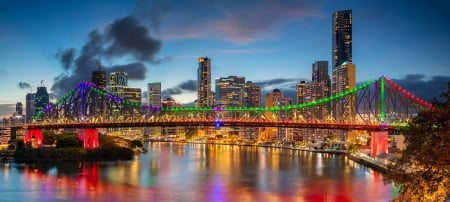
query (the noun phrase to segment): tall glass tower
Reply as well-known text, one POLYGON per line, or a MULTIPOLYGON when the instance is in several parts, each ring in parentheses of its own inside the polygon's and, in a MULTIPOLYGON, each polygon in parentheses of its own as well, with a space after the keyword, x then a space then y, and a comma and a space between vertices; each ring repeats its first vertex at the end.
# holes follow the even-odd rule
POLYGON ((208 106, 212 106, 212 101, 213 99, 211 91, 211 62, 210 58, 204 57, 202 57, 198 59, 198 85, 197 106, 202 107, 208 106))
POLYGON ((342 10, 337 12, 333 13, 332 20, 332 62, 332 69, 333 69, 345 62, 352 63, 352 10, 342 10))
POLYGON ((92 82, 96 84, 100 87, 104 89, 106 89, 106 71, 105 71, 101 69, 101 65, 99 65, 99 69, 96 71, 94 71, 92 72, 91 81, 92 82))
POLYGON ((44 109, 49 103, 49 95, 46 89, 46 87, 42 86, 41 87, 37 87, 37 90, 34 97, 34 114, 36 114, 40 111, 44 109))

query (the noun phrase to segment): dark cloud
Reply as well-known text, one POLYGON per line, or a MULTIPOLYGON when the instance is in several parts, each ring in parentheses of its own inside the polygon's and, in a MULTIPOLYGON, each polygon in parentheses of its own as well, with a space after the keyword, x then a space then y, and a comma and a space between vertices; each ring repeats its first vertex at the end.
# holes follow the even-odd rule
POLYGON ((186 80, 174 87, 166 89, 161 92, 163 98, 167 98, 172 96, 175 95, 184 94, 182 93, 196 92, 197 90, 197 81, 195 80, 186 80))
POLYGON ((140 25, 137 19, 133 16, 130 16, 114 21, 108 28, 105 34, 106 43, 110 44, 105 50, 105 55, 112 57, 119 57, 128 55, 132 56, 136 59, 142 61, 154 62, 159 62, 159 60, 155 59, 154 55, 160 51, 161 45, 161 41, 151 37, 147 27, 140 25))
POLYGON ((25 82, 19 82, 18 85, 19 88, 22 89, 30 89, 31 87, 31 85, 25 82))
POLYGON ((87 40, 76 57, 76 50, 72 48, 58 51, 57 56, 65 70, 72 70, 63 73, 55 77, 53 85, 50 90, 59 97, 63 96, 67 91, 75 87, 78 82, 83 81, 90 81, 91 72, 99 68, 99 58, 105 58, 113 62, 116 60, 126 61, 135 60, 127 64, 119 64, 108 66, 101 66, 107 73, 115 71, 122 71, 127 72, 129 80, 140 80, 144 79, 148 69, 144 63, 158 63, 161 61, 154 56, 160 51, 162 45, 161 41, 153 37, 149 28, 145 26, 134 16, 128 16, 123 18, 117 19, 111 23, 103 30, 93 30, 89 32, 87 40))
POLYGON ((56 58, 60 61, 62 65, 66 70, 70 68, 74 60, 76 52, 76 50, 75 48, 71 48, 69 49, 63 50, 59 50, 55 55, 56 58))
POLYGON ((116 65, 109 68, 108 69, 109 72, 121 71, 129 73, 128 74, 128 78, 134 80, 141 80, 145 79, 145 74, 147 71, 147 70, 146 66, 142 63, 136 62, 138 63, 134 63, 123 65, 116 65))
POLYGON ((306 79, 298 78, 293 78, 289 79, 283 78, 277 78, 275 79, 266 80, 262 81, 258 81, 254 82, 257 86, 261 87, 261 89, 265 90, 269 90, 269 91, 274 89, 277 88, 281 89, 282 88, 287 88, 287 89, 291 88, 295 89, 296 87, 296 85, 299 81, 304 80, 306 81, 306 79))
POLYGON ((425 75, 417 74, 408 74, 404 78, 396 79, 391 80, 408 91, 421 98, 427 101, 431 101, 434 98, 438 98, 441 93, 447 91, 450 80, 450 76, 434 76, 429 79, 426 79, 425 75))

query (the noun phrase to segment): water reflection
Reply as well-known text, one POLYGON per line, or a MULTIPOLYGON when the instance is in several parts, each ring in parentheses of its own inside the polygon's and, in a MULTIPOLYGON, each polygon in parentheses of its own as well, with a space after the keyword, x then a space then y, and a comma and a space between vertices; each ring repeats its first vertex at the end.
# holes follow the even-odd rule
POLYGON ((3 183, 0 189, 0 199, 7 201, 71 201, 75 200, 79 201, 123 201, 127 200, 134 201, 387 201, 393 198, 396 193, 392 186, 383 184, 381 175, 374 171, 349 160, 344 156, 329 154, 322 154, 277 148, 270 148, 239 146, 193 144, 153 143, 148 145, 149 152, 139 156, 131 162, 59 164, 53 165, 14 165, 10 168, 0 169, 0 177, 3 183))

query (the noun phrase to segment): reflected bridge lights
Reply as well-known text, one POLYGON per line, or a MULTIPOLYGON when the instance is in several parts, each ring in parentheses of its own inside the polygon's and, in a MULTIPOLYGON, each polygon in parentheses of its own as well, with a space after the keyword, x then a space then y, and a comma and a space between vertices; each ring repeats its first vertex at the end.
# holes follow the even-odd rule
POLYGON ((218 129, 223 126, 223 120, 221 119, 215 119, 214 124, 215 128, 218 129))

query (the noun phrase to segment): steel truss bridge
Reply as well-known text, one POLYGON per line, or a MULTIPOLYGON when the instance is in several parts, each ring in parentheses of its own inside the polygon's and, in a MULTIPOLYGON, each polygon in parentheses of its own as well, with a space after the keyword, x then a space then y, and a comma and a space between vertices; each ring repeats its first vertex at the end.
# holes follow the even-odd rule
POLYGON ((419 111, 425 109, 432 109, 433 105, 412 94, 384 76, 380 76, 379 78, 366 82, 338 94, 293 105, 270 107, 231 107, 223 106, 201 107, 164 107, 144 105, 139 102, 133 102, 114 95, 93 83, 87 82, 81 82, 55 103, 50 104, 42 110, 35 114, 33 123, 24 125, 4 126, 2 127, 21 128, 34 131, 42 129, 75 128, 84 128, 88 130, 96 128, 170 126, 207 126, 214 127, 227 126, 301 128, 333 129, 378 131, 397 130, 407 126, 409 120, 416 116, 419 111))

